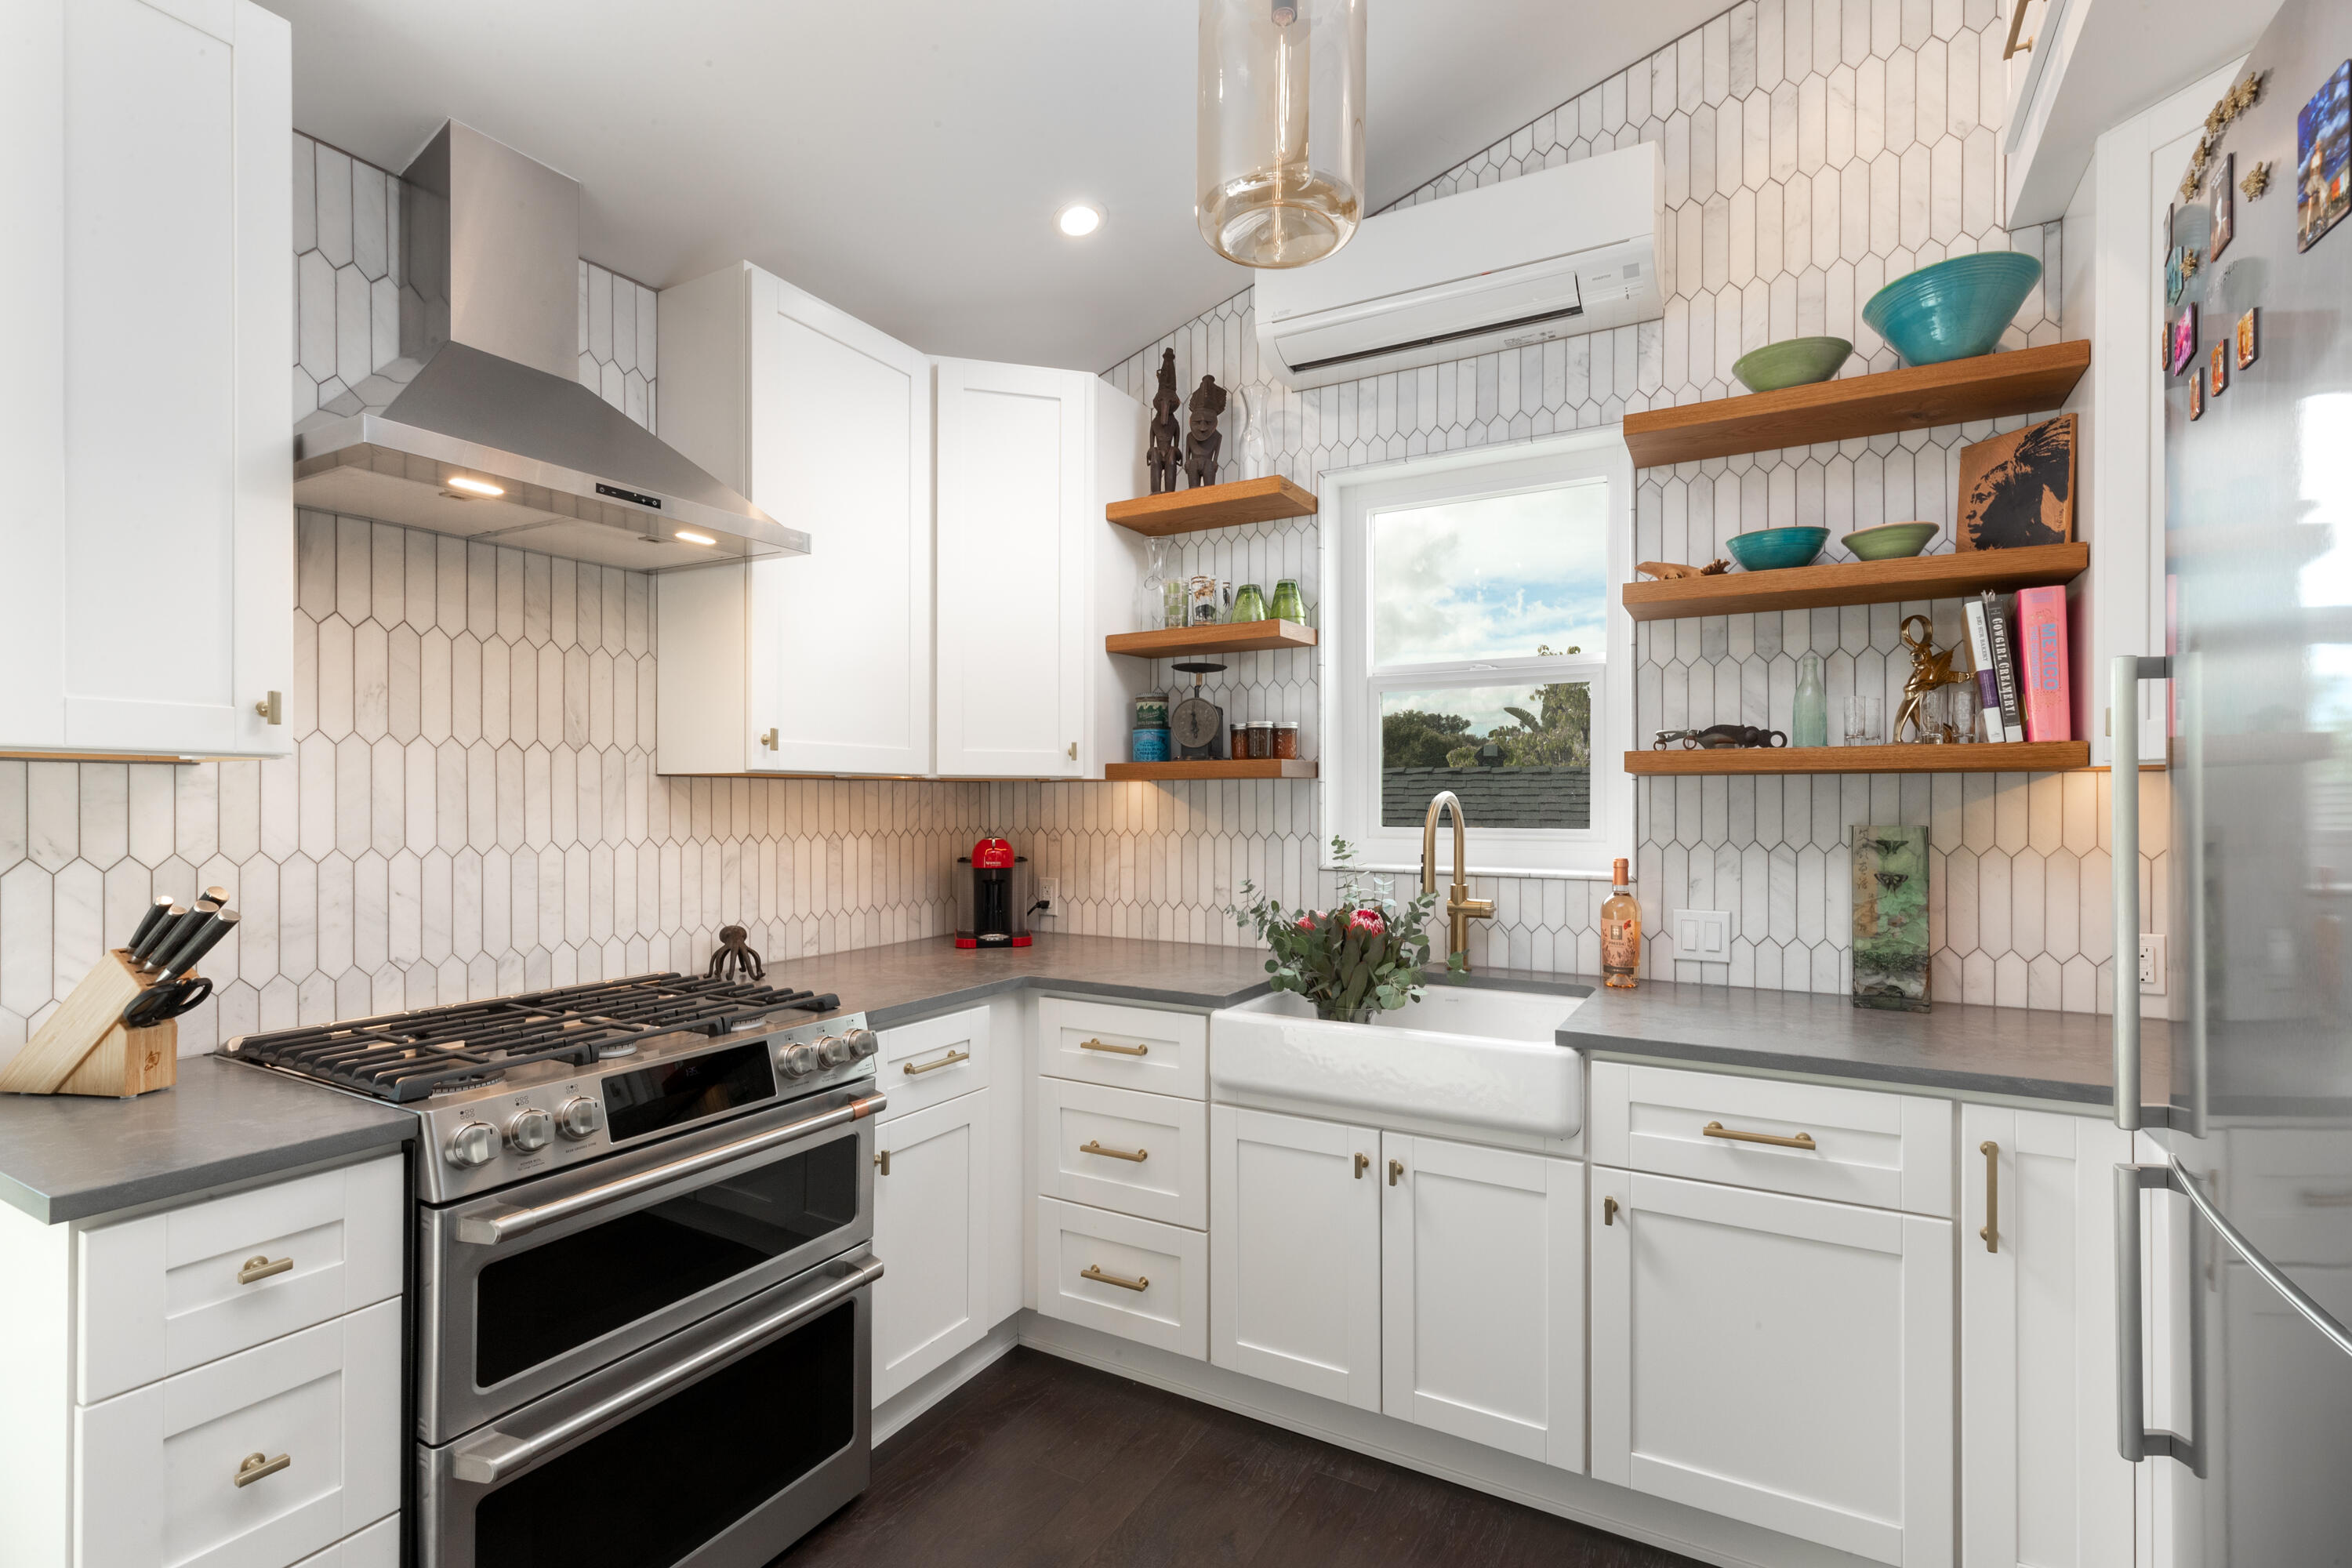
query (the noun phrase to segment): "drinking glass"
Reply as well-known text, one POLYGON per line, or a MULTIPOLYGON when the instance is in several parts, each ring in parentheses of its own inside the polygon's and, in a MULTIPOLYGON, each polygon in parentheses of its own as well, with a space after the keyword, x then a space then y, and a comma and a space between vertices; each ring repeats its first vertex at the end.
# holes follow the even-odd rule
POLYGON ((1267 618, 1265 602, 1259 584, 1243 584, 1235 592, 1229 618, 1232 623, 1240 624, 1258 622, 1267 618))
POLYGON ((1885 744, 1883 721, 1883 698, 1855 694, 1848 697, 1844 700, 1843 743, 1850 746, 1885 744))
POLYGON ((1307 616, 1297 579, 1285 578, 1277 580, 1269 608, 1270 617, 1304 624, 1307 616))

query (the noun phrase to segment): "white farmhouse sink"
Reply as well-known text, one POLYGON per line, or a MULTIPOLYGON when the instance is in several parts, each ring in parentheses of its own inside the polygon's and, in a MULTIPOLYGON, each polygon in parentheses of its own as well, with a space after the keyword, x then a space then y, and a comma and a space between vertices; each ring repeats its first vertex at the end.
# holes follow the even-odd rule
POLYGON ((1431 985, 1421 1000, 1361 1025, 1318 1020, 1311 1005, 1294 994, 1277 992, 1210 1016, 1212 1098, 1220 1101, 1314 1106, 1390 1124, 1433 1121, 1549 1139, 1565 1139, 1580 1131, 1581 1120, 1580 1052, 1555 1044, 1555 1030, 1583 998, 1517 990, 1431 985))

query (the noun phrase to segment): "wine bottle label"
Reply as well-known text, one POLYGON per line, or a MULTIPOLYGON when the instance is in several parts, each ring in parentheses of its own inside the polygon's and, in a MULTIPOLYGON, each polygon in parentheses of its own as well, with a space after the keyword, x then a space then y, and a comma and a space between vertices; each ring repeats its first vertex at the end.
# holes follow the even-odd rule
POLYGON ((1638 919, 1603 920, 1601 926, 1603 947, 1602 956, 1604 968, 1630 971, 1637 967, 1640 943, 1640 922, 1638 919))

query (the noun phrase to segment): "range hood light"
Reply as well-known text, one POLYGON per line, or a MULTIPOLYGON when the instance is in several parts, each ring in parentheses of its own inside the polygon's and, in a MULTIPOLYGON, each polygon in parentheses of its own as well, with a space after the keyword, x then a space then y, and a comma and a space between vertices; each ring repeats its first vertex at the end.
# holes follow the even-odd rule
POLYGON ((452 489, 488 498, 498 498, 506 494, 503 487, 481 479, 460 476, 452 476, 446 481, 452 489))
POLYGON ((717 541, 711 536, 687 530, 678 530, 672 534, 675 539, 697 545, 713 545, 717 541))

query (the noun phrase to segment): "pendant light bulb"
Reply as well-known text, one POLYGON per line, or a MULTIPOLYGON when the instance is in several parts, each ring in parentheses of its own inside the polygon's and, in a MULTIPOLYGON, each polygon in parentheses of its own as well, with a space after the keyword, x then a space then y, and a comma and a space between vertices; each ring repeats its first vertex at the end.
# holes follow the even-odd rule
POLYGON ((1364 0, 1200 0, 1197 220, 1212 248, 1244 266, 1273 268, 1305 265, 1333 253, 1353 235, 1363 211, 1364 0))

